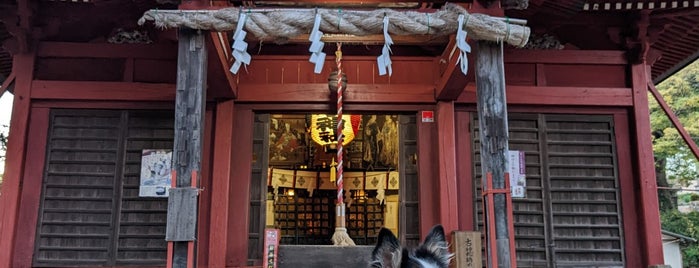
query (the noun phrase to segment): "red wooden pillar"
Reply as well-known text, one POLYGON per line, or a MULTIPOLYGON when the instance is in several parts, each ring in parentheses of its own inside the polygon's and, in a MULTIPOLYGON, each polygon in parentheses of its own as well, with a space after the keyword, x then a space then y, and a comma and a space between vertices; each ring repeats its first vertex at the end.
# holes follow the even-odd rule
POLYGON ((232 175, 232 164, 234 120, 234 102, 231 100, 218 103, 216 110, 216 131, 214 137, 213 159, 214 159, 212 171, 210 226, 209 231, 210 235, 209 248, 209 267, 215 268, 226 267, 226 252, 227 246, 229 210, 230 182, 232 175))
MULTIPOLYGON (((424 238, 428 233, 430 229, 434 224, 439 223, 439 204, 437 199, 439 194, 439 187, 436 177, 438 174, 438 168, 437 163, 438 155, 435 149, 437 144, 436 140, 438 136, 434 122, 423 122, 419 119, 417 123, 418 127, 417 131, 418 141, 417 147, 418 153, 418 181, 419 193, 418 193, 420 225, 420 236, 424 238)), ((417 117, 420 118, 420 113, 417 117)))
POLYGON ((632 76, 632 82, 635 130, 636 138, 636 147, 637 151, 634 160, 638 167, 638 199, 640 202, 640 217, 639 221, 641 226, 638 234, 625 234, 628 236, 640 236, 642 245, 645 250, 644 254, 641 254, 645 264, 649 266, 664 264, 658 200, 657 191, 657 185, 654 166, 654 157, 652 148, 650 118, 649 114, 648 95, 649 68, 645 62, 638 64, 633 64, 631 68, 632 76))
POLYGON ((457 192, 456 169, 456 150, 454 101, 439 101, 437 104, 437 118, 438 163, 438 182, 439 192, 438 196, 439 212, 440 212, 439 219, 444 228, 446 233, 449 234, 454 230, 458 230, 458 205, 457 192))
POLYGON ((248 229, 250 213, 250 191, 253 153, 252 150, 253 130, 254 114, 252 110, 248 109, 235 109, 235 113, 230 115, 234 117, 233 136, 234 145, 236 149, 232 153, 232 166, 231 168, 235 175, 231 177, 229 191, 234 194, 229 195, 228 229, 226 255, 227 266, 239 267, 243 267, 247 265, 248 242, 248 229))
POLYGON ((18 209, 21 186, 20 180, 23 176, 23 169, 25 158, 27 135, 28 125, 29 127, 31 84, 33 79, 35 55, 34 53, 22 53, 14 56, 13 69, 16 74, 14 92, 13 112, 10 125, 9 138, 6 155, 6 163, 0 197, 0 238, 0 267, 11 267, 14 251, 13 247, 16 233, 18 209))

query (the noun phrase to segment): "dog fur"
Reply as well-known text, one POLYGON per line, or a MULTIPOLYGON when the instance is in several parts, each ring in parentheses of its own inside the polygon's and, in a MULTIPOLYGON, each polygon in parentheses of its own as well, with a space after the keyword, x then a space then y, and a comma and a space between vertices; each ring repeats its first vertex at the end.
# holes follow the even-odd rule
POLYGON ((389 229, 383 228, 380 231, 377 243, 372 253, 370 268, 447 268, 451 259, 454 254, 449 253, 444 230, 441 225, 435 225, 430 231, 422 244, 415 248, 410 249, 401 247, 399 240, 396 237, 389 229))

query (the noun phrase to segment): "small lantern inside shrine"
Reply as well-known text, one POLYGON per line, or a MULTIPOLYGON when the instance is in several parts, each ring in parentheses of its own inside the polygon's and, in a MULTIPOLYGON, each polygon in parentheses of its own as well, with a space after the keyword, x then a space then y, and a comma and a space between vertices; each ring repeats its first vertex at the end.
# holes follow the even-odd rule
MULTIPOLYGON (((310 130, 312 140, 320 145, 331 149, 335 149, 337 145, 337 138, 336 134, 337 130, 337 115, 314 114, 311 115, 310 130)), ((346 145, 353 140, 358 130, 359 124, 361 120, 361 115, 343 115, 343 137, 344 135, 343 145, 346 145)))

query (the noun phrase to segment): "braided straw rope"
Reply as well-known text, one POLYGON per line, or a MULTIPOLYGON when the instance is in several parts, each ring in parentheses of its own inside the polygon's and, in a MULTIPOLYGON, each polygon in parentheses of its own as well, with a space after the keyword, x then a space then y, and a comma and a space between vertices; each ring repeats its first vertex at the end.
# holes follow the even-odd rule
POLYGON ((244 28, 259 40, 277 43, 284 43, 289 39, 304 34, 308 34, 312 29, 316 12, 321 15, 320 30, 328 34, 347 34, 360 36, 383 33, 383 17, 388 16, 390 23, 388 28, 389 34, 404 35, 426 35, 441 36, 455 33, 457 29, 457 19, 460 14, 465 14, 467 18, 465 28, 472 39, 503 42, 518 47, 522 47, 527 43, 530 33, 530 28, 506 22, 494 17, 482 14, 469 14, 462 6, 446 3, 443 8, 433 13, 428 13, 413 11, 402 11, 390 9, 378 9, 369 11, 326 9, 291 9, 287 10, 279 9, 260 12, 238 8, 226 8, 218 10, 185 11, 163 10, 148 10, 138 21, 139 25, 143 25, 147 21, 153 21, 157 27, 164 28, 186 27, 193 29, 220 31, 229 31, 234 30, 241 12, 248 12, 244 28))

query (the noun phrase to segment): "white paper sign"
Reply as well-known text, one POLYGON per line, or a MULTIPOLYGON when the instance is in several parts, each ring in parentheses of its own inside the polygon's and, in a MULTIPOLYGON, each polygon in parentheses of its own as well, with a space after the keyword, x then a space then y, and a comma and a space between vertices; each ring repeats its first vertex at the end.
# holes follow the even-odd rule
POLYGON ((172 181, 171 176, 171 171, 172 151, 168 149, 145 149, 142 151, 141 170, 140 181, 139 196, 144 197, 168 197, 172 181))
POLYGON ((522 198, 526 197, 526 166, 525 151, 512 151, 512 150, 508 152, 508 168, 507 172, 509 173, 510 185, 512 193, 512 198, 522 198))

